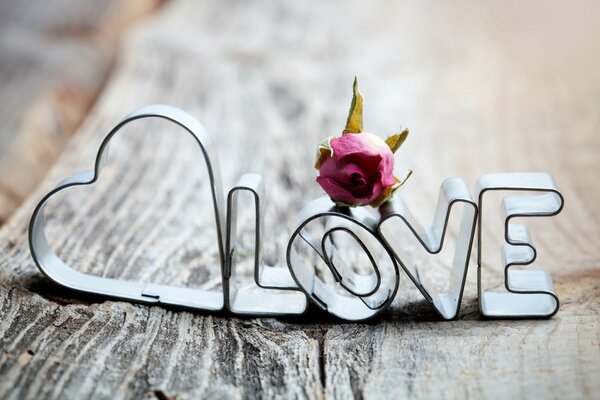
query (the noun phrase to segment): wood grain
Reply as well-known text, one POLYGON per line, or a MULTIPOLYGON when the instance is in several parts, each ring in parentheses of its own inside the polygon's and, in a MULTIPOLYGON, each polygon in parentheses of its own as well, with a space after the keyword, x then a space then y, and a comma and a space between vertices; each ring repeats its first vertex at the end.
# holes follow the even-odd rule
POLYGON ((133 0, 120 1, 108 0, 81 3, 77 1, 65 0, 57 1, 49 5, 42 1, 26 2, 3 0, 0 4, 0 102, 2 106, 0 112, 0 223, 4 222, 41 180, 55 161, 89 110, 111 71, 119 43, 127 27, 158 6, 158 0, 145 1, 133 0))
MULTIPOLYGON (((364 3, 244 2, 173 2, 129 35, 105 90, 49 175, 2 230, 0 261, 0 398, 137 398, 142 397, 317 398, 596 398, 600 393, 600 268, 600 216, 596 209, 600 195, 595 183, 600 164, 600 53, 597 3, 510 2, 494 5, 466 2, 448 4, 382 2, 367 7, 364 3), (378 320, 356 324, 341 323, 314 310, 299 319, 243 319, 131 304, 69 293, 47 282, 35 268, 26 245, 27 221, 37 200, 60 179, 92 165, 98 145, 115 122, 140 105, 157 102, 174 104, 196 115, 212 133, 220 154, 225 186, 230 187, 242 172, 261 172, 267 182, 269 201, 265 250, 268 263, 283 265, 285 246, 298 209, 320 192, 311 169, 315 146, 323 137, 342 131, 354 74, 358 74, 365 99, 365 128, 382 136, 407 126, 412 134, 397 156, 398 168, 416 171, 401 193, 419 218, 431 220, 440 182, 449 175, 463 176, 472 186, 479 175, 499 171, 549 171, 567 200, 562 215, 528 222, 540 254, 537 266, 552 272, 562 307, 555 317, 545 321, 485 321, 477 312, 475 268, 472 262, 459 320, 440 322, 404 275, 394 307, 378 320)), ((93 189, 73 189, 49 206, 49 237, 60 255, 79 270, 103 276, 205 288, 219 288, 218 266, 205 171, 199 153, 188 137, 164 122, 139 122, 115 138, 109 166, 93 189)), ((428 265, 428 277, 443 286, 450 254, 443 254, 428 265)), ((502 271, 492 263, 486 265, 486 286, 501 288, 502 271)), ((498 231, 486 231, 485 251, 496 252, 498 231)))

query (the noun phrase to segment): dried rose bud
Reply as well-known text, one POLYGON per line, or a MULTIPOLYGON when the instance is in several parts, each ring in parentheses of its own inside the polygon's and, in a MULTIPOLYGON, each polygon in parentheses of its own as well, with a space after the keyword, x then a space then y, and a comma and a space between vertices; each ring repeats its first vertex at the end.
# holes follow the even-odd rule
POLYGON ((393 175, 394 165, 394 153, 404 141, 408 134, 408 130, 403 130, 400 134, 392 135, 385 141, 371 133, 362 132, 362 96, 358 91, 356 77, 354 83, 354 94, 346 126, 341 137, 327 139, 318 146, 316 167, 319 171, 317 181, 334 202, 341 206, 357 206, 370 205, 376 207, 382 204, 391 198, 395 190, 405 182, 412 170, 402 182, 393 175))

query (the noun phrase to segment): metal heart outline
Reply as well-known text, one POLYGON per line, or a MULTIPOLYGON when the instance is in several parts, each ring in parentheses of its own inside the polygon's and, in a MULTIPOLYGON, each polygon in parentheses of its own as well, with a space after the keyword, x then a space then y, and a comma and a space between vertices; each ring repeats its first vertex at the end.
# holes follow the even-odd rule
POLYGON ((225 260, 224 236, 225 232, 225 215, 222 184, 217 156, 211 138, 202 124, 189 114, 175 107, 159 104, 145 106, 128 115, 111 130, 100 145, 93 170, 89 170, 74 174, 62 181, 42 198, 34 210, 29 227, 29 241, 31 254, 39 270, 49 279, 59 285, 76 291, 103 295, 114 298, 152 304, 157 303, 167 304, 190 308, 199 308, 209 311, 217 311, 224 308, 224 297, 222 292, 212 291, 204 291, 196 289, 154 284, 147 284, 95 276, 77 271, 65 264, 53 251, 49 245, 44 231, 45 223, 44 209, 48 201, 57 193, 70 187, 91 185, 97 181, 106 162, 109 143, 113 136, 126 125, 134 121, 147 118, 161 118, 177 124, 193 136, 202 151, 209 177, 216 224, 222 279, 225 260))

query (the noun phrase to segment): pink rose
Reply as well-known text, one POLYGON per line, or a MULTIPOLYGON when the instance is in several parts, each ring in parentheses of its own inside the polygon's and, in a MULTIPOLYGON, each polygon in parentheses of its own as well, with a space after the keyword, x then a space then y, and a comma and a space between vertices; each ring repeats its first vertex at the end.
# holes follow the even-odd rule
POLYGON ((398 183, 394 175, 394 155, 389 146, 380 138, 370 133, 349 133, 329 141, 332 151, 321 159, 317 181, 335 203, 352 206, 371 205, 379 205, 390 197, 393 186, 398 183))
POLYGON ((388 137, 385 141, 373 134, 362 132, 362 110, 363 98, 358 89, 357 79, 355 78, 353 88, 353 96, 345 128, 341 137, 327 139, 320 144, 317 150, 317 157, 315 166, 319 171, 317 182, 338 206, 358 206, 369 205, 377 207, 391 198, 395 190, 403 184, 413 171, 409 171, 403 182, 393 175, 394 165, 394 153, 402 144, 408 135, 408 130, 404 130, 400 133, 388 137))

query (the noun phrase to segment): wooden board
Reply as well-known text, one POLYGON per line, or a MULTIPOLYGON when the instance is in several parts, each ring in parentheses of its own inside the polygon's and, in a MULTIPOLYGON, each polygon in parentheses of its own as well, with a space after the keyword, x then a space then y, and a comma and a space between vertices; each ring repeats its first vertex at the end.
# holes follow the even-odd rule
MULTIPOLYGON (((595 182, 600 163, 600 73, 598 7, 595 3, 559 4, 509 3, 487 6, 474 3, 348 3, 196 2, 174 1, 129 35, 105 90, 65 152, 39 188, 4 227, 0 239, 0 398, 138 398, 142 397, 315 398, 597 398, 600 393, 600 268, 600 221, 595 210, 600 198, 595 182), (341 131, 348 105, 353 75, 358 74, 365 97, 365 127, 383 137, 407 125, 412 134, 397 156, 398 168, 416 171, 401 193, 419 218, 431 220, 440 182, 449 175, 463 176, 472 187, 478 175, 499 171, 549 171, 567 199, 564 211, 558 217, 529 222, 540 254, 538 266, 552 273, 562 306, 551 320, 486 321, 477 312, 475 268, 472 262, 460 316, 455 322, 440 321, 404 276, 394 307, 379 319, 366 323, 343 323, 313 310, 304 318, 238 318, 151 307, 74 294, 54 286, 41 276, 30 258, 26 235, 28 220, 38 199, 60 179, 92 165, 99 143, 115 122, 140 105, 157 102, 174 104, 197 116, 212 134, 218 147, 225 185, 230 188, 242 172, 257 171, 266 178, 269 201, 265 250, 268 263, 282 265, 290 228, 303 204, 320 194, 312 168, 315 145, 324 137, 341 131)), ((79 270, 103 276, 215 289, 220 285, 205 171, 200 154, 185 135, 163 122, 140 123, 115 138, 108 168, 93 189, 74 189, 49 206, 49 236, 58 253, 79 270)), ((449 267, 445 255, 429 265, 429 276, 442 286, 449 267)), ((496 264, 487 264, 486 286, 501 288, 502 272, 496 264)), ((486 231, 486 250, 495 251, 498 231, 486 231)))
POLYGON ((60 154, 94 102, 111 70, 120 41, 126 28, 158 6, 158 0, 131 0, 121 1, 107 0, 81 3, 77 1, 67 0, 55 1, 50 7, 44 1, 28 2, 5 0, 0 2, 0 101, 2 105, 0 112, 0 224, 4 222, 42 179, 60 154))

